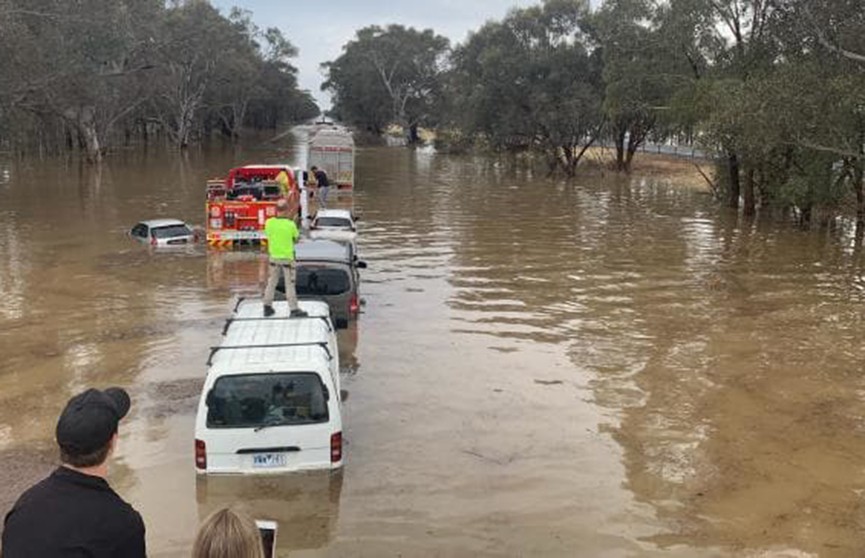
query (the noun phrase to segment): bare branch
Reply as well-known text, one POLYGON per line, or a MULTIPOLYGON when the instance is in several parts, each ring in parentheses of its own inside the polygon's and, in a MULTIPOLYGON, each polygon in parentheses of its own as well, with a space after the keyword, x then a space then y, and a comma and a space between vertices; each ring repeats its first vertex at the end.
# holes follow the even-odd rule
POLYGON ((805 148, 827 153, 830 153, 845 157, 858 158, 863 157, 863 154, 848 150, 819 144, 805 140, 800 139, 795 142, 787 142, 786 145, 805 148))
POLYGON ((817 37, 819 43, 824 47, 831 51, 851 60, 861 63, 865 63, 865 55, 858 53, 846 50, 841 47, 830 42, 811 13, 807 6, 803 6, 806 17, 809 21, 817 37))

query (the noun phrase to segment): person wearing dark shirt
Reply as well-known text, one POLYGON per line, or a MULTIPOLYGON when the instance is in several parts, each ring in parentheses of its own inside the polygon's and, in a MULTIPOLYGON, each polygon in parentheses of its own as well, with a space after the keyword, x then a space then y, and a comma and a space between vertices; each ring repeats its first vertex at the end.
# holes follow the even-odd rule
POLYGON ((311 169, 315 177, 317 188, 316 193, 318 209, 327 209, 327 200, 329 189, 329 180, 325 171, 313 165, 311 169))
POLYGON ((119 422, 128 412, 130 405, 129 395, 122 388, 109 388, 103 391, 90 389, 72 398, 62 412, 56 427, 56 439, 60 449, 61 465, 52 474, 23 493, 5 518, 2 540, 2 558, 70 558, 74 557, 111 558, 141 558, 146 556, 144 523, 137 511, 112 490, 107 481, 109 459, 113 454, 117 444, 119 422))

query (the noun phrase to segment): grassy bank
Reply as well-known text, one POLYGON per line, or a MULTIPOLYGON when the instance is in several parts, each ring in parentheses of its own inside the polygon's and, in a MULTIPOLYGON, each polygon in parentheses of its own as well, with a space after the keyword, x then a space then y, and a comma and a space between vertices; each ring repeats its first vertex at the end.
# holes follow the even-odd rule
MULTIPOLYGON (((680 157, 662 154, 641 152, 634 155, 631 175, 655 178, 662 178, 680 186, 687 187, 709 192, 710 188, 702 173, 711 178, 714 171, 713 161, 705 159, 680 157)), ((591 147, 584 156, 584 164, 588 167, 595 167, 604 171, 614 172, 616 152, 614 148, 600 147, 591 147)))

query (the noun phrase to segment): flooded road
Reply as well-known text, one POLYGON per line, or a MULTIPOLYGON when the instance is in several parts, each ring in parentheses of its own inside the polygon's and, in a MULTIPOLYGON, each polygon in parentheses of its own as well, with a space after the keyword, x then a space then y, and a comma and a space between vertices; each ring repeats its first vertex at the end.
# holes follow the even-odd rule
POLYGON ((215 148, 181 157, 157 153, 114 156, 99 174, 71 163, 0 163, 0 512, 54 464, 53 428, 64 401, 87 385, 124 385, 134 398, 131 416, 122 426, 120 450, 112 470, 112 484, 141 512, 147 525, 150 556, 187 556, 200 519, 219 505, 241 501, 254 515, 277 518, 280 556, 858 556, 865 537, 865 431, 862 254, 842 234, 801 233, 783 225, 749 224, 717 208, 706 194, 657 179, 593 177, 566 184, 506 169, 481 159, 382 148, 359 151, 355 210, 362 215, 358 250, 370 266, 362 275, 363 313, 357 326, 339 335, 344 366, 346 465, 342 474, 284 478, 195 480, 192 423, 209 347, 215 345, 237 295, 257 292, 266 272, 255 254, 208 253, 203 247, 158 253, 132 243, 124 233, 139 219, 165 215, 203 224, 203 183, 237 163, 280 161, 287 155, 269 147, 240 151, 215 148))

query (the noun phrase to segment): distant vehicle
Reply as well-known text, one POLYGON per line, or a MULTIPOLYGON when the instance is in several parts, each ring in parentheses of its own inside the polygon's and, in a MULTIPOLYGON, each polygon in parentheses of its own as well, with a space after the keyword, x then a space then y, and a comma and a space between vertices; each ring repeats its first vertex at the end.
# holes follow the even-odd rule
POLYGON ((206 236, 208 245, 217 248, 232 248, 248 245, 258 246, 265 240, 264 227, 266 220, 276 214, 276 203, 281 198, 288 200, 290 214, 298 211, 300 204, 300 194, 297 176, 298 170, 285 165, 248 165, 231 169, 224 179, 207 180, 206 193, 206 236))
POLYGON ((335 469, 342 466, 342 432, 338 346, 327 305, 319 301, 306 301, 299 303, 310 317, 290 318, 286 302, 274 302, 276 316, 262 318, 262 302, 240 300, 233 316, 226 322, 222 344, 212 349, 195 423, 195 465, 198 474, 238 473, 243 474, 276 473, 317 469, 335 469))
MULTIPOLYGON (((366 263, 357 259, 353 245, 340 243, 330 240, 311 240, 298 243, 295 247, 296 273, 296 292, 299 300, 323 300, 329 305, 332 318, 338 328, 347 328, 350 320, 356 319, 359 313, 359 269, 366 269, 366 263)), ((276 289, 284 295, 285 289, 284 284, 281 280, 276 289)))
POLYGON ((355 223, 356 219, 349 210, 343 209, 321 209, 315 215, 310 226, 310 238, 315 239, 323 239, 353 243, 357 236, 355 223))
POLYGON ((196 241, 196 237, 195 233, 185 222, 175 219, 154 219, 140 222, 133 227, 130 232, 131 237, 143 243, 148 243, 153 246, 167 246, 191 244, 196 241))
POLYGON ((355 180, 354 173, 355 160, 354 141, 351 132, 343 128, 334 127, 325 129, 313 130, 308 145, 307 162, 309 167, 316 166, 326 172, 332 185, 337 192, 352 193, 355 180))

